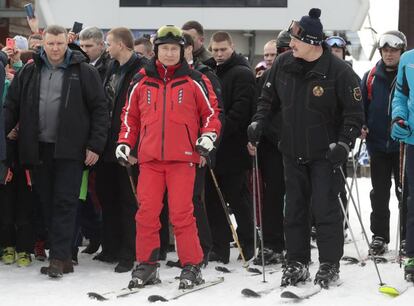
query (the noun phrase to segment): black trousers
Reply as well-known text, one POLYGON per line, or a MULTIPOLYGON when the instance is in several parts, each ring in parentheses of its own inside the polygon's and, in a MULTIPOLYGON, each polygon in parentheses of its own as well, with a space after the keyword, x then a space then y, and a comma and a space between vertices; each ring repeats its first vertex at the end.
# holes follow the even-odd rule
POLYGON ((0 245, 6 247, 14 246, 17 252, 26 252, 31 253, 33 250, 34 241, 33 226, 33 207, 34 203, 33 198, 33 194, 31 190, 27 185, 24 168, 15 167, 12 181, 5 185, 0 185, 0 245))
MULTIPOLYGON (((102 246, 103 252, 116 257, 121 261, 135 261, 135 239, 136 233, 135 220, 135 216, 137 209, 137 201, 133 193, 126 168, 114 162, 101 162, 96 169, 96 192, 102 207, 103 235, 102 246)), ((134 175, 134 181, 135 187, 138 174, 137 166, 132 167, 134 175)))
MULTIPOLYGON (((400 179, 399 174, 399 152, 390 153, 376 152, 371 155, 370 167, 371 169, 371 177, 372 189, 370 193, 371 204, 372 210, 370 218, 371 222, 371 230, 374 236, 379 236, 385 239, 388 244, 390 240, 389 226, 390 214, 389 206, 390 192, 392 184, 392 177, 394 177, 395 191, 398 198, 401 196, 398 188, 400 179)), ((405 236, 405 225, 402 234, 403 239, 405 236)))
POLYGON ((285 246, 284 239, 283 222, 284 218, 283 216, 285 189, 283 161, 281 153, 276 146, 264 138, 260 143, 258 149, 258 161, 263 183, 263 207, 262 211, 263 229, 264 246, 278 252, 283 251, 285 246))
POLYGON ((49 256, 52 259, 66 260, 71 259, 72 253, 72 244, 75 227, 81 182, 84 165, 83 161, 59 159, 54 159, 54 144, 40 143, 40 156, 41 164, 33 169, 34 179, 34 190, 38 193, 49 234, 50 253, 49 256))
MULTIPOLYGON (((218 183, 224 198, 234 214, 238 225, 237 232, 241 244, 243 249, 253 248, 254 230, 252 212, 252 206, 248 196, 249 192, 247 186, 247 177, 246 170, 238 173, 215 173, 218 183)), ((230 252, 230 243, 232 240, 232 236, 230 228, 226 219, 224 211, 212 179, 211 175, 206 175, 205 195, 207 212, 213 240, 213 249, 222 259, 228 259, 230 252)))
POLYGON ((288 260, 300 261, 307 264, 310 260, 310 226, 309 222, 311 213, 313 215, 317 233, 317 242, 319 253, 319 262, 323 262, 338 263, 343 254, 343 245, 344 241, 342 221, 338 199, 341 183, 341 174, 338 169, 334 170, 331 163, 327 160, 320 160, 310 161, 306 163, 298 163, 297 160, 287 156, 283 156, 285 175, 286 196, 285 215, 285 231, 287 254, 288 260))

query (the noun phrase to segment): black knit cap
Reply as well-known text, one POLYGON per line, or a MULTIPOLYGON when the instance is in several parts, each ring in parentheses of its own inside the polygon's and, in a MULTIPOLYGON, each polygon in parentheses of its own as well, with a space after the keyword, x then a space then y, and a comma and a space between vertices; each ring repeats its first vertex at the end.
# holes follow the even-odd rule
POLYGON ((316 45, 321 45, 323 38, 323 27, 321 23, 319 18, 321 15, 321 10, 318 8, 313 8, 309 11, 308 16, 303 16, 299 22, 300 27, 302 27, 303 31, 301 35, 301 40, 309 44, 316 45))

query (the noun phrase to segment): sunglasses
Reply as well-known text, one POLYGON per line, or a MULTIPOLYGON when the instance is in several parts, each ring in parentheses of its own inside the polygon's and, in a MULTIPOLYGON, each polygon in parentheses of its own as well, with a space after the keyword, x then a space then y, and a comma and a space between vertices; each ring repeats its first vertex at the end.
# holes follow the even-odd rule
POLYGON ((291 49, 289 48, 291 47, 277 47, 277 53, 278 55, 283 53, 291 49))

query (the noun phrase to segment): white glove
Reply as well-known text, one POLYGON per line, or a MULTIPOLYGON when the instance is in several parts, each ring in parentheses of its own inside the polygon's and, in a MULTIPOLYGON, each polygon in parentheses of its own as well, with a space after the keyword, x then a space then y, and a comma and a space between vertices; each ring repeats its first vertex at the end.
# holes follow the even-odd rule
POLYGON ((118 161, 119 162, 122 164, 124 164, 128 163, 128 159, 130 152, 130 148, 128 145, 124 144, 119 144, 116 149, 115 154, 118 161))
POLYGON ((202 136, 198 138, 196 142, 196 148, 200 155, 205 156, 214 148, 214 141, 216 140, 217 136, 215 133, 211 132, 207 133, 205 133, 201 135, 202 136))

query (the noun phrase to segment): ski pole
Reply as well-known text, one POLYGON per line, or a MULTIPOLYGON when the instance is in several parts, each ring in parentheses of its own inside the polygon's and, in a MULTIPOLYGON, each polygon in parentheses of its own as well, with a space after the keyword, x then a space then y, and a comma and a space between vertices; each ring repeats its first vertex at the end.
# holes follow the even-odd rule
POLYGON ((256 254, 257 246, 257 192, 257 186, 258 182, 256 178, 256 166, 254 157, 253 156, 252 163, 253 163, 252 168, 252 185, 253 191, 252 189, 253 205, 253 226, 254 234, 253 239, 254 237, 254 244, 253 242, 254 248, 254 259, 258 258, 257 257, 257 252, 256 254))
POLYGON ((362 257, 360 253, 354 236, 353 231, 350 224, 349 219, 346 213, 340 194, 338 194, 338 197, 341 208, 344 215, 344 218, 349 230, 357 253, 359 260, 361 266, 365 266, 366 264, 362 257))
POLYGON ((400 141, 399 163, 399 169, 400 173, 399 174, 399 184, 398 189, 400 193, 399 199, 399 203, 398 208, 399 208, 398 219, 398 224, 396 242, 396 247, 395 249, 398 254, 397 257, 401 268, 402 261, 401 260, 401 245, 400 240, 401 236, 402 218, 402 213, 404 202, 405 177, 406 155, 406 147, 405 143, 401 142, 400 141))
POLYGON ((259 273, 261 272, 257 269, 253 268, 249 268, 249 264, 246 260, 243 253, 238 237, 237 233, 231 221, 228 209, 222 193, 219 187, 217 179, 211 166, 211 163, 208 156, 205 158, 209 161, 207 163, 209 168, 212 179, 214 184, 221 203, 225 214, 225 216, 230 227, 232 234, 237 246, 240 255, 243 262, 243 266, 247 271, 255 273, 259 273))
MULTIPOLYGON (((350 188, 345 176, 342 168, 340 167, 339 166, 340 171, 345 182, 345 186, 347 187, 349 193, 350 193, 351 201, 353 205, 355 210, 364 236, 369 250, 369 248, 370 248, 368 239, 365 228, 362 221, 360 213, 358 211, 357 206, 354 199, 352 194, 350 191, 350 188)), ((377 263, 374 256, 372 259, 380 282, 380 286, 386 285, 383 283, 382 278, 381 278, 377 263)))
MULTIPOLYGON (((266 282, 265 275, 265 270, 264 251, 264 247, 263 228, 261 200, 261 197, 259 181, 259 172, 258 159, 257 148, 258 142, 256 145, 256 153, 254 156, 254 169, 253 167, 254 172, 256 172, 255 176, 256 178, 256 184, 257 191, 256 189, 257 197, 259 218, 260 240, 261 246, 261 250, 262 268, 263 280, 264 284, 266 282)), ((255 208, 256 210, 256 205, 255 208)), ((256 253, 256 248, 255 251, 256 253)))

